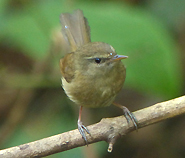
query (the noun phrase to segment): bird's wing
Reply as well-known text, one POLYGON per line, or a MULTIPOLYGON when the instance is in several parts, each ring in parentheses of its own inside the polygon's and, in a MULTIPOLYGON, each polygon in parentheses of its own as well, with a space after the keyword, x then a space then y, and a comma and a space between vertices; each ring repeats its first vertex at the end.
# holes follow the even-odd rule
POLYGON ((68 53, 67 56, 66 54, 64 58, 60 59, 60 68, 63 79, 64 77, 65 79, 69 84, 71 82, 74 77, 75 73, 75 68, 73 60, 70 59, 74 58, 72 56, 74 55, 73 51, 72 53, 68 53))

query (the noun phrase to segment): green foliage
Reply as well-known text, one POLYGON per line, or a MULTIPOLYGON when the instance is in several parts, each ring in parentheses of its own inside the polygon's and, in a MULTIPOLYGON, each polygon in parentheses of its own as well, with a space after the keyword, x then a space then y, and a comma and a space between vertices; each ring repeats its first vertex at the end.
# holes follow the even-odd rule
POLYGON ((4 22, 4 28, 0 33, 2 38, 7 35, 12 42, 13 40, 13 44, 23 49, 25 54, 38 59, 43 58, 49 50, 51 31, 54 27, 59 26, 59 14, 66 11, 71 12, 75 9, 79 8, 83 10, 85 15, 88 19, 89 23, 91 27, 92 41, 103 41, 112 45, 116 49, 118 54, 124 54, 129 56, 129 59, 125 60, 127 71, 127 77, 125 85, 136 89, 140 91, 155 93, 169 98, 178 96, 181 89, 181 73, 178 54, 175 43, 172 37, 162 24, 148 13, 140 8, 132 8, 126 5, 122 5, 110 3, 101 3, 97 4, 89 3, 83 3, 75 5, 69 10, 64 9, 64 4, 69 7, 67 3, 57 0, 59 1, 47 1, 44 3, 32 4, 19 11, 14 10, 12 14, 9 14, 4 22))
MULTIPOLYGON (((104 6, 104 10, 99 9, 103 6, 95 9, 97 10, 94 14, 90 14, 89 22, 91 27, 92 33, 92 37, 93 41, 104 41, 112 45, 116 49, 118 54, 122 54, 130 56, 129 58, 122 62, 126 63, 127 71, 126 85, 135 89, 145 92, 154 93, 158 95, 162 95, 163 97, 172 98, 179 95, 179 93, 181 90, 182 81, 181 70, 179 62, 179 54, 176 47, 175 42, 172 37, 166 29, 158 20, 153 17, 148 13, 139 8, 131 8, 127 6, 118 7, 118 5, 113 4, 110 6, 104 6)), ((91 11, 89 8, 87 12, 91 13, 93 9, 91 11)))
POLYGON ((149 0, 151 1, 146 1, 146 8, 153 14, 158 16, 161 20, 167 24, 170 29, 174 29, 174 31, 180 31, 179 28, 183 27, 183 25, 185 17, 184 11, 185 5, 185 1, 183 0, 177 0, 179 1, 173 0, 154 0, 149 0))

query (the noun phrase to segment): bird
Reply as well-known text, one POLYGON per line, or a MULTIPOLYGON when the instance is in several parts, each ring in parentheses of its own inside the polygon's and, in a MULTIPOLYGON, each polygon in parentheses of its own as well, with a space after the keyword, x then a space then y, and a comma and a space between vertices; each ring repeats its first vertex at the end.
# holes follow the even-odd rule
POLYGON ((128 58, 128 56, 122 55, 118 55, 115 50, 112 46, 106 43, 102 42, 91 42, 90 31, 90 27, 86 18, 85 18, 82 10, 78 9, 71 13, 62 13, 60 17, 62 28, 62 34, 65 40, 65 46, 67 51, 64 57, 60 59, 60 70, 62 75, 61 79, 63 88, 65 92, 69 99, 79 106, 78 129, 84 140, 88 144, 86 133, 90 134, 88 129, 82 122, 81 116, 83 107, 92 108, 97 108, 110 106, 112 104, 122 109, 128 123, 129 123, 130 119, 134 124, 134 125, 137 130, 137 121, 135 117, 126 107, 114 102, 116 96, 121 90, 125 80, 126 74, 126 69, 121 60, 128 58))

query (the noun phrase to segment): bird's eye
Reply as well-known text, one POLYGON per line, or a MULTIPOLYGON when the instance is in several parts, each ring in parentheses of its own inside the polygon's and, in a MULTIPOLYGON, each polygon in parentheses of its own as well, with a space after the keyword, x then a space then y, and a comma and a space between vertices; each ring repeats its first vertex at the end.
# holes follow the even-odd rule
POLYGON ((95 58, 95 61, 98 65, 101 61, 101 58, 95 58))

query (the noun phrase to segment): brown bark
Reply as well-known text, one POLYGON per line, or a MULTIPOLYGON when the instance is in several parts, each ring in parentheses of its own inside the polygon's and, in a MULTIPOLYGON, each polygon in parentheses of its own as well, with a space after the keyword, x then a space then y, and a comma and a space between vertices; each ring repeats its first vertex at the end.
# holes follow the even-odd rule
MULTIPOLYGON (((60 134, 46 138, 40 140, 17 146, 2 150, 0 150, 0 157, 7 158, 26 158, 41 157, 60 152, 68 150, 85 145, 85 141, 82 138, 78 130, 77 129, 71 131, 60 134)), ((102 119, 99 123, 94 124, 87 127, 92 135, 87 135, 87 139, 89 144, 94 143, 100 141, 107 141, 109 144, 108 151, 111 152, 113 148, 113 144, 115 143, 116 139, 134 130, 134 126, 131 121, 129 126, 124 116, 118 116, 120 117, 102 119)), ((183 96, 178 98, 164 102, 158 103, 154 105, 140 110, 133 113, 137 119, 138 123, 138 128, 141 128, 178 115, 185 113, 185 96, 183 96)))

